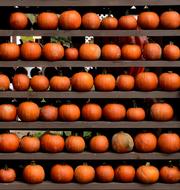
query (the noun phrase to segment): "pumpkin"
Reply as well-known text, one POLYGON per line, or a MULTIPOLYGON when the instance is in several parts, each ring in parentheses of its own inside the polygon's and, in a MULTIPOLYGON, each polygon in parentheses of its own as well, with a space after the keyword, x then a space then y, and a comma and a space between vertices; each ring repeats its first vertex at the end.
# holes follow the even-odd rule
POLYGON ((101 51, 100 47, 96 44, 92 44, 84 43, 86 44, 82 44, 80 47, 79 52, 79 56, 81 60, 94 61, 99 59, 101 55, 101 51))
POLYGON ((53 76, 50 80, 50 89, 54 91, 68 91, 70 87, 70 79, 68 77, 64 76, 53 76))
POLYGON ((130 121, 143 121, 145 118, 145 112, 143 108, 139 107, 134 107, 136 108, 129 108, 127 111, 126 116, 127 114, 127 119, 130 121))
POLYGON ((119 22, 119 27, 122 29, 131 30, 135 30, 137 27, 137 21, 135 17, 131 15, 127 15, 125 16, 121 16, 118 22, 119 22))
POLYGON ((70 47, 66 49, 65 50, 65 56, 66 60, 73 61, 78 59, 79 53, 77 48, 70 47))
POLYGON ((0 105, 0 120, 3 121, 15 121, 16 119, 17 114, 17 110, 15 106, 11 104, 4 104, 0 105))
POLYGON ((93 152, 98 153, 102 153, 107 151, 109 147, 109 142, 107 137, 103 135, 99 135, 95 136, 91 138, 89 146, 90 146, 90 150, 93 152))
POLYGON ((92 29, 90 30, 98 29, 100 27, 101 21, 99 17, 96 13, 90 12, 85 14, 82 16, 82 26, 86 29, 92 29))
POLYGON ((143 29, 156 29, 159 25, 160 19, 157 13, 153 12, 143 12, 139 14, 137 22, 139 27, 140 26, 143 29))
POLYGON ((180 149, 180 139, 178 135, 179 134, 173 133, 164 133, 160 135, 158 139, 158 148, 159 148, 161 152, 168 153, 174 153, 179 151, 180 149))
POLYGON ((163 28, 168 29, 176 29, 180 27, 180 17, 178 12, 174 11, 167 11, 163 12, 160 16, 160 24, 163 28))
POLYGON ((141 58, 141 49, 139 45, 133 44, 127 44, 123 46, 121 50, 121 52, 123 59, 128 60, 137 60, 141 58))
POLYGON ((75 180, 79 183, 82 183, 83 184, 92 182, 95 177, 95 171, 93 167, 88 165, 80 165, 76 167, 74 173, 75 180))
POLYGON ((0 74, 0 91, 4 91, 8 90, 10 85, 10 81, 8 77, 9 76, 3 75, 5 74, 0 74))
POLYGON ((27 28, 28 24, 29 20, 28 22, 28 18, 24 13, 20 12, 14 12, 13 14, 12 12, 9 18, 9 24, 12 29, 22 30, 26 28, 27 28))
POLYGON ((176 60, 180 59, 180 50, 178 46, 171 44, 169 44, 165 46, 163 50, 163 57, 168 60, 172 61, 176 61, 176 60))
POLYGON ((14 89, 14 90, 19 91, 25 91, 29 89, 30 84, 30 80, 28 76, 24 74, 15 74, 13 78, 13 83, 12 81, 14 89))
POLYGON ((126 115, 126 111, 125 107, 121 104, 111 103, 107 104, 106 104, 103 109, 102 114, 103 112, 103 116, 106 120, 113 121, 119 121, 124 119, 126 115))
POLYGON ((175 91, 179 89, 180 87, 180 76, 178 74, 169 72, 170 73, 162 73, 159 77, 159 85, 161 89, 169 91, 175 91))
POLYGON ((152 91, 157 89, 158 85, 158 78, 156 74, 152 72, 144 72, 137 74, 137 76, 135 78, 135 82, 136 88, 142 91, 152 91))
POLYGON ((41 47, 38 43, 34 42, 26 42, 22 44, 21 47, 21 56, 24 60, 33 61, 38 60, 41 56, 41 47))
POLYGON ((18 150, 19 146, 19 139, 17 135, 12 133, 2 133, 4 134, 0 134, 0 152, 10 153, 12 152, 16 152, 18 150))
POLYGON ((160 178, 162 182, 167 183, 178 183, 180 180, 180 171, 178 167, 174 166, 163 166, 160 170, 160 178))
POLYGON ((56 164, 53 166, 52 167, 50 171, 51 180, 54 182, 59 183, 68 183, 72 181, 74 176, 74 172, 73 168, 69 165, 65 164, 64 165, 60 164, 56 164))
POLYGON ((29 101, 25 102, 21 102, 23 103, 19 104, 18 111, 17 109, 18 116, 21 120, 22 121, 26 121, 30 122, 31 121, 35 121, 39 118, 40 110, 37 104, 32 102, 28 102, 29 101))
POLYGON ((65 104, 60 106, 58 111, 59 115, 59 118, 64 121, 75 121, 79 119, 80 117, 80 110, 78 106, 74 104, 65 104))
POLYGON ((49 61, 56 61, 61 60, 64 56, 64 50, 63 46, 59 43, 46 43, 43 48, 42 50, 42 54, 45 59, 49 61))
POLYGON ((18 59, 20 56, 20 48, 17 44, 13 43, 4 43, 0 44, 0 58, 1 60, 10 61, 14 61, 18 60, 18 59))
POLYGON ((36 75, 32 77, 30 81, 30 85, 33 90, 36 91, 44 91, 48 90, 49 86, 49 81, 47 77, 43 75, 36 75))
POLYGON ((135 177, 135 168, 133 166, 129 165, 121 165, 117 167, 114 172, 115 174, 115 179, 119 182, 128 183, 133 182, 133 181, 135 177))
POLYGON ((102 115, 102 111, 101 107, 97 104, 93 103, 89 103, 85 104, 82 108, 81 115, 82 113, 82 118, 87 121, 97 121, 101 119, 102 115))
POLYGON ((84 151, 85 147, 85 143, 84 139, 80 136, 76 136, 70 135, 72 136, 68 136, 65 141, 65 146, 67 151, 73 153, 79 153, 84 151))
POLYGON ((33 163, 33 164, 25 166, 23 170, 23 178, 26 183, 33 184, 37 184, 43 182, 43 181, 45 178, 45 172, 42 166, 41 165, 37 165, 33 163))
POLYGON ((45 30, 56 30, 58 26, 58 17, 55 13, 47 12, 44 12, 40 13, 37 17, 37 24, 38 28, 45 30))
POLYGON ((120 153, 125 153, 129 152, 133 150, 134 144, 132 137, 127 133, 121 132, 117 132, 119 133, 115 133, 112 138, 112 147, 115 152, 120 153))
POLYGON ((110 16, 106 16, 108 17, 103 18, 101 22, 101 26, 103 29, 107 29, 112 30, 117 28, 118 26, 118 20, 114 17, 110 16))
POLYGON ((133 76, 126 74, 121 74, 123 75, 119 75, 116 81, 116 84, 119 90, 128 91, 133 90, 135 84, 135 80, 133 76))
POLYGON ((171 105, 170 105, 166 103, 155 103, 151 106, 150 110, 150 114, 152 119, 156 121, 169 121, 173 119, 174 111, 171 105))
POLYGON ((159 44, 155 43, 148 43, 144 45, 143 52, 143 57, 147 60, 158 60, 160 59, 162 54, 162 50, 159 44))
POLYGON ((63 137, 59 136, 61 135, 55 134, 46 133, 42 135, 40 139, 40 141, 41 147, 43 151, 51 153, 55 153, 62 152, 64 148, 65 143, 63 137))
POLYGON ((0 182, 3 183, 7 183, 14 182, 16 179, 16 173, 14 169, 10 168, 9 169, 6 165, 4 169, 0 169, 0 182))
POLYGON ((61 14, 59 18, 59 25, 62 29, 71 30, 78 29, 81 25, 81 15, 75 10, 67 10, 69 11, 65 11, 62 13, 61 14))
POLYGON ((99 74, 95 77, 94 81, 95 89, 99 91, 113 91, 115 89, 116 81, 113 75, 111 74, 99 74))
POLYGON ((118 45, 114 44, 107 44, 103 46, 101 52, 102 50, 102 58, 105 60, 116 60, 120 59, 121 55, 121 51, 118 45))
POLYGON ((152 133, 147 132, 145 133, 140 133, 136 135, 134 139, 134 143, 135 147, 138 152, 142 152, 146 153, 148 152, 152 152, 156 149, 157 145, 157 140, 156 136, 152 133))
POLYGON ((80 72, 76 73, 72 76, 71 81, 71 85, 73 90, 80 91, 90 91, 92 89, 94 81, 93 82, 93 78, 91 74, 86 72, 80 72))
POLYGON ((40 119, 44 121, 56 121, 58 118, 58 109, 55 107, 51 105, 47 105, 43 106, 40 110, 40 119))
POLYGON ((107 165, 101 165, 99 166, 95 169, 96 175, 97 180, 100 182, 106 183, 111 182, 113 181, 114 175, 114 171, 112 167, 113 166, 107 165))
POLYGON ((136 173, 136 178, 142 183, 149 184, 156 183, 158 181, 159 177, 159 170, 154 166, 148 165, 150 164, 145 164, 147 165, 143 165, 137 168, 136 173))
POLYGON ((28 153, 34 153, 39 151, 40 147, 40 142, 39 138, 38 138, 34 136, 30 136, 28 133, 28 135, 21 138, 20 143, 20 147, 21 151, 28 153))

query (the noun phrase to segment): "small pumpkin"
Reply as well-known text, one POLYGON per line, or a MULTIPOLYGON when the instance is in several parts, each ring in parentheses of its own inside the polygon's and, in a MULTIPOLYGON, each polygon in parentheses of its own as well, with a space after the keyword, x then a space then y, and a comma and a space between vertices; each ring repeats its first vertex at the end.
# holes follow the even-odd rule
POLYGON ((42 54, 45 59, 49 61, 56 61, 61 60, 64 56, 64 47, 59 43, 47 43, 43 46, 42 53, 42 54))
POLYGON ((9 24, 12 29, 21 30, 26 29, 28 25, 28 23, 29 21, 27 16, 25 16, 27 15, 21 12, 14 12, 13 14, 12 12, 9 18, 9 24))
POLYGON ((85 14, 82 16, 82 26, 86 29, 93 29, 91 30, 98 29, 100 26, 101 22, 99 17, 96 13, 90 12, 85 14))
POLYGON ((154 166, 148 165, 150 164, 145 164, 147 165, 143 165, 137 168, 136 173, 136 178, 142 183, 149 184, 156 183, 158 181, 159 177, 159 170, 154 166))
POLYGON ((135 168, 133 166, 129 165, 119 165, 115 170, 115 178, 118 182, 129 183, 134 181, 135 175, 135 168))
POLYGON ((92 44, 84 43, 86 44, 82 44, 80 47, 79 52, 79 56, 81 60, 94 61, 99 59, 101 55, 101 51, 100 47, 96 44, 92 44))
POLYGON ((121 50, 122 58, 126 60, 139 60, 141 57, 141 49, 139 45, 133 44, 126 44, 125 46, 124 44, 121 50))
POLYGON ((114 90, 116 85, 116 81, 113 75, 111 74, 99 74, 95 77, 94 81, 95 89, 99 91, 112 91, 114 90))
POLYGON ((19 104, 18 111, 17 109, 18 116, 21 120, 22 121, 26 121, 30 122, 31 121, 35 121, 39 118, 40 110, 37 104, 32 102, 30 102, 26 101, 28 102, 23 102, 19 104))
POLYGON ((139 27, 140 26, 143 29, 154 29, 158 28, 160 20, 160 19, 157 13, 153 12, 143 12, 139 14, 137 22, 139 27))
POLYGON ((84 139, 80 136, 76 136, 70 135, 72 136, 68 136, 65 141, 65 146, 67 151, 73 153, 79 153, 84 151, 85 147, 85 143, 84 139))
POLYGON ((13 86, 16 91, 25 91, 29 89, 30 84, 30 80, 28 76, 24 74, 15 74, 13 78, 13 86))
POLYGON ((174 133, 164 133, 160 135, 158 139, 158 148, 159 148, 161 152, 168 153, 174 153, 179 151, 180 149, 180 139, 178 134, 174 133))
POLYGON ((101 26, 103 29, 114 30, 112 29, 117 29, 118 25, 118 20, 114 17, 110 16, 106 16, 108 17, 103 18, 101 22, 101 26))
POLYGON ((102 111, 101 107, 97 104, 92 103, 89 103, 85 104, 82 108, 82 112, 81 110, 82 116, 82 118, 87 121, 97 121, 101 119, 102 115, 102 111))
POLYGON ((86 72, 80 72, 76 73, 72 76, 71 81, 71 85, 73 90, 80 91, 90 91, 92 89, 94 81, 93 82, 93 78, 91 74, 86 72))
POLYGON ((126 109, 122 104, 110 103, 108 104, 106 104, 103 109, 103 116, 106 120, 113 121, 119 121, 124 119, 126 115, 126 109))
POLYGON ((137 151, 146 153, 148 152, 152 152, 156 149, 157 145, 157 139, 156 137, 153 133, 147 132, 143 133, 140 133, 135 136, 134 141, 135 147, 137 151))
POLYGON ((119 90, 128 91, 132 90, 134 89, 135 81, 134 77, 130 75, 126 74, 121 74, 123 75, 119 75, 116 81, 116 84, 119 90))
POLYGON ((175 73, 168 72, 166 73, 162 73, 159 77, 159 85, 161 89, 169 91, 175 91, 179 89, 180 87, 180 77, 179 75, 175 73))
POLYGON ((48 90, 49 86, 49 81, 47 77, 43 75, 36 75, 32 77, 30 81, 30 85, 33 90, 36 91, 44 91, 48 90))
POLYGON ((114 171, 112 167, 113 166, 107 165, 101 165, 99 166, 95 169, 96 175, 97 180, 100 182, 106 183, 111 182, 113 181, 114 177, 114 171))
POLYGON ((127 119, 130 121, 143 121, 145 118, 145 112, 143 108, 139 107, 134 107, 136 108, 129 108, 127 111, 126 116, 127 114, 127 119))
POLYGON ((152 72, 144 72, 137 74, 137 76, 135 78, 135 82, 136 88, 142 91, 152 91, 157 89, 158 85, 158 78, 156 74, 152 72))
POLYGON ((8 77, 9 76, 3 75, 5 74, 0 74, 0 91, 4 91, 8 90, 10 85, 10 81, 8 77))
POLYGON ((65 51, 65 56, 66 60, 73 61, 78 59, 79 55, 78 49, 77 48, 69 47, 70 48, 66 48, 65 51))
POLYGON ((21 57, 25 60, 29 61, 33 61, 38 60, 41 56, 41 47, 38 43, 34 42, 26 42, 22 44, 21 47, 21 57))
POLYGON ((0 182, 3 183, 10 183, 15 181, 16 179, 16 173, 14 169, 10 168, 9 169, 6 165, 5 168, 1 169, 0 170, 0 182))
POLYGON ((172 119, 174 115, 174 111, 171 105, 166 103, 155 103, 151 106, 150 110, 150 114, 152 119, 156 121, 168 121, 172 120, 172 119))
POLYGON ((4 104, 0 105, 0 120, 3 121, 15 121, 16 119, 17 114, 17 110, 15 106, 11 104, 4 104))
POLYGON ((37 165, 33 163, 33 164, 28 165, 27 164, 23 170, 23 178, 26 183, 33 184, 37 184, 43 182, 45 178, 45 173, 44 169, 41 165, 37 165))
POLYGON ((121 56, 121 51, 119 46, 115 44, 105 44, 102 48, 101 52, 102 54, 102 58, 105 60, 119 60, 121 56))
POLYGON ((112 138, 112 147, 115 152, 120 153, 125 153, 129 152, 133 150, 134 144, 133 139, 130 134, 122 132, 117 132, 119 133, 115 133, 112 138))
POLYGON ((53 76, 50 80, 50 89, 54 91, 68 91, 70 87, 70 79, 68 77, 64 76, 53 76))
POLYGON ((180 50, 178 46, 171 44, 166 45, 163 49, 163 56, 166 60, 175 61, 179 59, 180 59, 180 50))
POLYGON ((93 167, 88 165, 80 165, 76 167, 74 173, 75 180, 79 183, 80 183, 84 184, 89 183, 93 181, 95 177, 95 171, 93 167))
POLYGON ((162 50, 159 44, 157 43, 148 43, 144 45, 143 52, 143 57, 147 60, 157 60, 161 59, 162 54, 162 50))
POLYGON ((74 172, 73 168, 69 165, 65 164, 64 165, 60 164, 56 164, 53 166, 52 167, 50 171, 51 180, 54 182, 59 183, 68 183, 72 181, 74 176, 74 172))
POLYGON ((99 135, 95 136, 91 138, 89 146, 90 146, 90 150, 93 152, 98 153, 102 153, 107 151, 109 147, 109 141, 107 137, 103 135, 99 135))
POLYGON ((50 105, 47 105, 43 106, 40 110, 40 119, 44 121, 56 121, 58 118, 58 108, 57 108, 54 106, 50 105))
POLYGON ((54 134, 46 133, 42 135, 40 139, 40 141, 41 147, 43 151, 51 153, 55 153, 62 152, 64 148, 65 143, 63 137, 57 134, 54 134))
POLYGON ((81 25, 81 15, 75 10, 67 10, 69 11, 64 11, 64 12, 60 14, 59 21, 59 26, 63 29, 67 30, 71 30, 78 29, 81 25))
POLYGON ((122 29, 130 30, 134 30, 137 29, 137 22, 136 18, 132 15, 127 15, 125 16, 121 16, 119 20, 119 27, 122 29))
POLYGON ((78 106, 74 104, 64 104, 60 106, 59 109, 58 114, 59 112, 59 118, 64 121, 75 121, 79 119, 80 117, 80 110, 78 106))
POLYGON ((37 17, 37 22, 38 28, 45 30, 56 30, 58 26, 58 17, 55 13, 49 12, 44 12, 40 13, 37 17))

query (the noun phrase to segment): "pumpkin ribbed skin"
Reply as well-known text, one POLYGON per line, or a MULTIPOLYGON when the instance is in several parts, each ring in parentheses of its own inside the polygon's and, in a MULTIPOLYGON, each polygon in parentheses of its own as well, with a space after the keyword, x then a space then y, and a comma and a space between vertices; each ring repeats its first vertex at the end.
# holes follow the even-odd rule
POLYGON ((85 14, 84 14, 82 18, 82 26, 86 29, 93 29, 91 30, 98 29, 100 26, 101 22, 99 17, 96 13, 90 12, 85 14))
POLYGON ((15 121, 16 119, 17 113, 17 109, 14 105, 10 104, 3 104, 1 105, 0 106, 0 121, 15 121))
POLYGON ((20 12, 13 12, 15 13, 11 13, 9 20, 9 24, 12 29, 22 30, 25 29, 28 25, 28 18, 24 13, 20 12))
POLYGON ((116 84, 119 90, 129 91, 133 89, 135 84, 135 80, 133 76, 125 74, 121 74, 123 75, 119 75, 117 79, 116 84))
POLYGON ((118 26, 118 21, 115 17, 109 16, 105 18, 101 21, 101 26, 103 29, 107 29, 112 30, 117 28, 118 26))
POLYGON ((49 86, 49 81, 47 77, 43 75, 36 75, 32 77, 30 81, 30 85, 33 90, 36 91, 44 91, 48 90, 49 86))
POLYGON ((128 60, 137 60, 141 58, 141 49, 139 45, 131 44, 127 44, 123 46, 121 50, 122 56, 123 59, 128 60))
POLYGON ((169 44, 165 46, 163 50, 163 57, 168 60, 173 61, 180 59, 180 50, 178 46, 171 44, 169 44))
POLYGON ((13 78, 13 86, 16 91, 25 91, 29 89, 30 84, 30 80, 28 76, 24 74, 16 74, 13 78))
POLYGON ((56 91, 68 91, 70 87, 70 79, 68 77, 64 76, 53 76, 50 80, 50 86, 51 90, 56 91))
POLYGON ((131 30, 135 30, 137 27, 137 21, 134 16, 130 15, 125 15, 127 16, 121 16, 119 20, 119 27, 122 29, 131 30))
POLYGON ((145 112, 143 108, 140 108, 136 107, 134 108, 130 108, 128 109, 126 115, 127 113, 127 119, 131 121, 143 121, 145 118, 145 112))
POLYGON ((0 74, 0 91, 4 91, 9 89, 10 84, 10 80, 9 80, 8 76, 4 75, 5 74, 0 74))
POLYGON ((5 183, 10 183, 15 181, 16 179, 16 173, 14 169, 10 168, 6 168, 4 169, 0 169, 0 182, 5 183))
POLYGON ((118 45, 114 44, 107 44, 103 46, 101 52, 102 54, 102 58, 105 60, 116 60, 120 59, 121 55, 121 51, 118 45))
POLYGON ((65 56, 66 60, 72 61, 73 60, 77 60, 79 56, 79 53, 77 48, 73 48, 71 47, 66 49, 65 50, 65 56))
POLYGON ((96 173, 96 178, 97 178, 99 182, 108 183, 108 182, 112 182, 114 178, 114 171, 112 167, 113 166, 107 165, 101 165, 99 166, 95 169, 96 173))
POLYGON ((162 54, 162 50, 159 44, 155 43, 148 43, 144 45, 143 54, 144 58, 147 60, 159 60, 161 58, 162 54))
POLYGON ((50 105, 47 105, 43 106, 40 110, 40 119, 44 121, 56 121, 58 118, 58 108, 57 108, 54 106, 50 105))

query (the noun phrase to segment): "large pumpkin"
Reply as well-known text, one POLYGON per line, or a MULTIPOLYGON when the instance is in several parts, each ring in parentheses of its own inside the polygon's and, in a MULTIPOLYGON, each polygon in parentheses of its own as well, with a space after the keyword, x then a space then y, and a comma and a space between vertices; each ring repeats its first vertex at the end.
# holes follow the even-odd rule
POLYGON ((0 44, 0 58, 1 60, 10 61, 16 61, 20 56, 20 48, 17 44, 13 43, 4 43, 0 44))
POLYGON ((44 121, 56 121, 58 118, 58 108, 57 108, 54 106, 50 105, 47 105, 43 106, 40 110, 40 119, 44 121))
POLYGON ((77 48, 69 47, 70 48, 66 48, 65 51, 65 56, 66 60, 73 61, 78 59, 79 55, 78 49, 77 48))
POLYGON ((46 43, 43 48, 42 50, 42 54, 45 59, 49 61, 56 61, 61 60, 64 56, 64 50, 63 46, 59 43, 46 43))
POLYGON ((21 47, 21 56, 24 60, 33 61, 38 60, 41 56, 41 47, 38 43, 34 42, 26 42, 22 44, 21 47))
POLYGON ((82 18, 82 26, 86 29, 98 29, 100 27, 101 21, 99 17, 96 13, 90 12, 85 14, 84 14, 82 18))
POLYGON ((11 13, 9 20, 9 24, 12 29, 22 30, 26 28, 27 28, 28 24, 28 18, 24 13, 20 12, 13 12, 15 13, 11 13))
POLYGON ((129 108, 127 111, 126 116, 127 114, 127 119, 131 121, 143 121, 145 118, 145 113, 144 109, 139 107, 134 107, 136 108, 129 108))
POLYGON ((121 74, 123 75, 119 75, 117 79, 116 84, 119 90, 128 91, 133 90, 135 84, 135 80, 133 76, 126 74, 121 74))
POLYGON ((19 91, 25 91, 29 89, 30 84, 30 80, 28 76, 24 74, 16 74, 15 76, 14 74, 13 80, 13 84, 14 90, 19 91))
POLYGON ((122 56, 123 59, 128 60, 137 60, 141 58, 141 49, 139 45, 133 44, 127 44, 123 46, 121 50, 122 56))
POLYGON ((50 89, 54 91, 68 91, 70 87, 70 79, 68 77, 64 76, 53 76, 50 80, 50 89))
POLYGON ((159 148, 161 152, 167 153, 171 153, 178 152, 180 149, 180 138, 178 134, 174 133, 164 133, 160 135, 158 139, 158 148, 159 148))
POLYGON ((107 165, 101 165, 99 166, 95 169, 96 175, 97 180, 100 182, 106 183, 111 182, 113 181, 114 175, 114 171, 112 167, 113 166, 107 165))
POLYGON ((106 104, 103 109, 103 116, 106 120, 113 121, 119 121, 124 119, 126 115, 126 109, 122 104, 110 103, 108 104, 106 104))
POLYGON ((47 77, 43 75, 36 75, 32 77, 30 81, 30 84, 31 88, 35 91, 46 91, 49 87, 49 81, 47 77))
POLYGON ((20 104, 17 111, 18 112, 18 116, 21 120, 22 121, 26 121, 30 122, 31 121, 35 121, 39 118, 40 110, 37 104, 32 102, 24 102, 20 104))
POLYGON ((130 30, 134 30, 137 29, 137 21, 135 17, 131 15, 127 15, 125 16, 121 16, 119 20, 119 27, 122 29, 130 30))
POLYGON ((115 152, 122 153, 126 153, 132 151, 134 146, 133 138, 127 133, 121 132, 117 132, 119 133, 115 133, 112 138, 112 147, 115 152))
POLYGON ((107 44, 103 46, 101 51, 102 57, 104 60, 119 60, 121 56, 121 51, 119 46, 115 44, 107 44))
POLYGON ((107 29, 112 30, 117 28, 118 26, 118 20, 114 17, 110 16, 106 16, 108 17, 103 18, 101 22, 101 26, 103 29, 107 29))
POLYGON ((101 51, 100 47, 96 44, 92 44, 84 43, 86 44, 82 44, 80 47, 79 52, 79 56, 81 60, 94 61, 99 59, 101 55, 101 51))
POLYGON ((15 181, 16 179, 16 173, 14 169, 10 168, 9 168, 5 166, 5 168, 1 169, 0 170, 0 182, 3 183, 10 183, 15 181))
POLYGON ((15 106, 11 104, 4 104, 0 105, 0 120, 3 121, 12 121, 16 120, 17 112, 17 110, 15 106))
POLYGON ((8 76, 4 75, 5 74, 0 74, 0 91, 4 91, 9 89, 10 84, 10 80, 9 80, 8 76))
POLYGON ((38 28, 45 30, 53 30, 57 29, 58 25, 58 17, 55 13, 47 12, 44 12, 40 13, 37 17, 37 22, 38 28))
POLYGON ((158 60, 160 59, 162 54, 162 50, 159 44, 155 43, 148 43, 144 45, 143 52, 143 57, 147 60, 158 60))
POLYGON ((95 77, 94 81, 95 89, 99 91, 112 91, 114 90, 116 85, 116 81, 113 75, 111 74, 99 74, 95 77))
POLYGON ((178 46, 171 44, 169 44, 165 46, 163 50, 163 57, 168 60, 172 61, 176 61, 176 60, 180 59, 180 50, 178 46))
POLYGON ((151 106, 150 110, 150 114, 153 120, 158 121, 167 121, 172 120, 174 113, 173 109, 171 105, 166 103, 155 103, 151 106))
POLYGON ((65 11, 62 13, 61 14, 59 18, 59 25, 61 28, 70 30, 77 29, 81 26, 81 15, 75 10, 67 10, 69 11, 65 11))

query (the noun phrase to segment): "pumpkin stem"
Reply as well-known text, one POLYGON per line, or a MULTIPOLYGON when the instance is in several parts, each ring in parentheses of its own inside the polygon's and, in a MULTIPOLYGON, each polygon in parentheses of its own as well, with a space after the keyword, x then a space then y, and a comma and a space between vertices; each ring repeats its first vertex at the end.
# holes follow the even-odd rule
POLYGON ((151 165, 150 162, 145 162, 147 163, 144 165, 149 166, 151 165))
POLYGON ((32 165, 36 165, 35 161, 31 161, 30 165, 31 164, 32 165))
POLYGON ((174 72, 172 71, 168 71, 168 73, 172 74, 174 72))
POLYGON ((174 45, 174 42, 170 41, 169 43, 170 45, 174 45))
POLYGON ((7 170, 8 170, 8 166, 9 165, 5 164, 4 169, 7 170))
POLYGON ((171 160, 169 162, 168 160, 168 165, 169 167, 173 167, 173 164, 171 160))
POLYGON ((129 16, 129 12, 128 8, 125 12, 126 17, 128 14, 129 16))
POLYGON ((132 101, 134 109, 135 108, 137 108, 137 104, 135 100, 133 99, 132 101))
POLYGON ((107 70, 108 69, 104 68, 103 67, 102 74, 107 74, 107 70))

